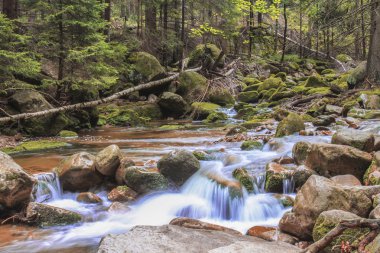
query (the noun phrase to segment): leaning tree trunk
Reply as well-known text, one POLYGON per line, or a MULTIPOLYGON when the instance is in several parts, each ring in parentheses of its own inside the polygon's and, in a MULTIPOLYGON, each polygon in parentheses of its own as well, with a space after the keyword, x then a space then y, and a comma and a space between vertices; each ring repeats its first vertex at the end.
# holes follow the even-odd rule
POLYGON ((369 51, 368 58, 367 66, 367 70, 368 78, 372 81, 379 85, 380 85, 380 29, 380 0, 372 0, 371 23, 371 35, 369 51))

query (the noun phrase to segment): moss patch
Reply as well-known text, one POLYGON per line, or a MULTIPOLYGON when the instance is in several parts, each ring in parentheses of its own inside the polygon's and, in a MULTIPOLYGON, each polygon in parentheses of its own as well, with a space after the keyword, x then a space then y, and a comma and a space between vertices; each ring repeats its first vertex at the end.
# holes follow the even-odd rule
POLYGON ((45 140, 39 140, 37 141, 30 141, 24 142, 14 147, 10 147, 2 148, 1 151, 5 153, 10 154, 22 152, 35 151, 40 150, 53 149, 68 146, 68 144, 64 142, 45 140))
POLYGON ((62 130, 64 131, 59 132, 59 136, 63 138, 73 138, 78 137, 78 134, 75 132, 66 130, 62 130))
POLYGON ((257 141, 244 141, 241 146, 241 149, 246 151, 251 150, 258 150, 262 149, 263 145, 261 142, 257 141))

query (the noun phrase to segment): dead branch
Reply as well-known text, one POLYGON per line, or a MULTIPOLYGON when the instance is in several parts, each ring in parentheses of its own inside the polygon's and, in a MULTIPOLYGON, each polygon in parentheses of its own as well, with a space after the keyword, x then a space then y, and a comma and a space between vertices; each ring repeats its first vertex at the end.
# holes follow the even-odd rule
MULTIPOLYGON (((45 116, 58 113, 92 107, 102 104, 108 103, 114 100, 131 93, 161 85, 167 83, 176 79, 179 77, 180 73, 176 73, 176 74, 160 80, 150 82, 143 84, 130 88, 124 90, 116 93, 108 97, 100 99, 93 101, 64 106, 42 111, 31 113, 24 113, 0 118, 0 123, 5 123, 13 121, 26 119, 38 117, 45 116)), ((190 69, 184 72, 195 72, 201 70, 201 66, 200 68, 190 69)))
POLYGON ((366 235, 366 237, 359 243, 358 252, 359 253, 368 253, 365 248, 370 243, 377 237, 380 231, 378 230, 374 230, 372 231, 366 235))

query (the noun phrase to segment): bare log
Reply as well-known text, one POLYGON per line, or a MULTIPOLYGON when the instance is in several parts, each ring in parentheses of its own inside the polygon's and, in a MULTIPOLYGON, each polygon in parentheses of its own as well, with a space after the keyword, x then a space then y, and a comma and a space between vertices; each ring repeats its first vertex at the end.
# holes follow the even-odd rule
MULTIPOLYGON (((93 107, 110 102, 131 93, 161 85, 174 80, 179 77, 180 73, 176 73, 176 74, 160 80, 150 82, 143 84, 130 88, 124 90, 116 93, 108 97, 88 102, 81 103, 59 107, 47 110, 37 112, 29 113, 24 113, 0 118, 0 123, 6 123, 14 121, 21 120, 38 117, 45 116, 58 113, 63 112, 93 107)), ((201 70, 200 66, 199 68, 191 69, 184 71, 187 72, 195 72, 201 70)))

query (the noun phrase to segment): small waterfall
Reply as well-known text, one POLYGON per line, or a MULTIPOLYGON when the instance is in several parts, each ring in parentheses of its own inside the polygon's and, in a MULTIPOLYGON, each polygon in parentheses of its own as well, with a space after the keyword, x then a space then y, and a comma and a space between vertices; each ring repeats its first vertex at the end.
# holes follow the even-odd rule
POLYGON ((265 193, 265 174, 261 174, 253 177, 254 191, 255 194, 265 193))
POLYGON ((295 189, 295 184, 293 176, 290 177, 292 178, 289 178, 283 179, 283 194, 290 194, 294 193, 295 189))
POLYGON ((61 199, 63 194, 58 175, 55 173, 43 173, 34 175, 37 179, 37 183, 33 191, 33 196, 35 201, 40 203, 43 202, 57 200, 61 199))

